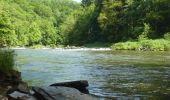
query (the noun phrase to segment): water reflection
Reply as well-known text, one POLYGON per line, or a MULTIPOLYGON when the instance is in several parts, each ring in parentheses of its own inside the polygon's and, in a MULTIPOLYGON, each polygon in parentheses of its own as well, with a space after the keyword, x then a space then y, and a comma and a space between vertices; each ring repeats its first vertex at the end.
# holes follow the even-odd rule
POLYGON ((20 71, 22 71, 22 75, 23 79, 32 85, 48 85, 56 82, 76 80, 84 79, 89 81, 90 84, 89 89, 92 94, 109 99, 115 98, 119 100, 166 100, 170 95, 170 62, 169 63, 170 57, 170 52, 138 52, 130 51, 132 52, 126 51, 86 51, 56 50, 52 49, 46 50, 35 50, 28 49, 24 50, 16 50, 17 54, 18 54, 17 61, 20 71))

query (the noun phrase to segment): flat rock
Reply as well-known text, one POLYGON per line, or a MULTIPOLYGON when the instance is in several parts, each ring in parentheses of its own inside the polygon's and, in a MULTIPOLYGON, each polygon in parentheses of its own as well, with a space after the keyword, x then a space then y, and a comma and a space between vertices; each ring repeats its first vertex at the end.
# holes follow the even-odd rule
POLYGON ((34 97, 35 96, 38 100, 99 100, 95 97, 93 97, 89 95, 82 93, 76 89, 67 87, 60 86, 56 87, 48 86, 50 87, 40 87, 42 88, 37 87, 33 87, 33 89, 35 93, 34 97))
POLYGON ((18 91, 14 91, 13 93, 9 94, 8 95, 9 100, 38 100, 36 98, 28 94, 22 93, 18 91))

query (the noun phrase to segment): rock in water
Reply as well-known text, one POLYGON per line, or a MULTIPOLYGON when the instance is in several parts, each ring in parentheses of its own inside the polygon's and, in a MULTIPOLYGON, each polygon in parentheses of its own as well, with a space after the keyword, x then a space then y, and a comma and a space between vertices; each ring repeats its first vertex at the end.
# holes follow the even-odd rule
POLYGON ((34 89, 35 94, 34 96, 39 100, 97 100, 97 98, 91 96, 80 92, 76 89, 67 87, 60 86, 56 87, 48 86, 50 87, 43 87, 41 88, 37 87, 33 87, 33 91, 34 89))
POLYGON ((77 89, 81 92, 87 94, 89 94, 89 92, 87 88, 89 85, 87 80, 79 80, 81 81, 76 81, 66 82, 56 83, 49 86, 60 86, 69 87, 77 89))

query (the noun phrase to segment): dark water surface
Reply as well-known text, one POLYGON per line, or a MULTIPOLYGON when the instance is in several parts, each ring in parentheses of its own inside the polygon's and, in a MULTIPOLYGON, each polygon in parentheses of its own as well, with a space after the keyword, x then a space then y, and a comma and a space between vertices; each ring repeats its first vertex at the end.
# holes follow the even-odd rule
POLYGON ((15 50, 17 54, 17 62, 18 68, 22 73, 23 80, 27 81, 31 85, 43 86, 47 86, 53 83, 66 81, 79 80, 89 80, 89 87, 90 93, 98 96, 111 99, 115 98, 119 100, 170 100, 170 52, 146 52, 124 51, 96 51, 70 50, 40 49, 35 50, 29 49, 24 49, 22 50, 15 50))

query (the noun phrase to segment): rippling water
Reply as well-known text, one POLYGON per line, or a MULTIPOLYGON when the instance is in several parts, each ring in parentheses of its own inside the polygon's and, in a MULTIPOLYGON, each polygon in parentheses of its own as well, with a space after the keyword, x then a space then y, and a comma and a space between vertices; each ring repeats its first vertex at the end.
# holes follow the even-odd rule
POLYGON ((111 51, 83 50, 67 50, 45 49, 47 50, 39 49, 23 49, 19 50, 15 50, 17 54, 17 62, 18 68, 22 73, 23 80, 27 81, 31 85, 43 86, 47 86, 53 83, 66 81, 79 80, 89 80, 89 87, 90 93, 104 98, 111 99, 115 98, 119 100, 168 100, 170 97, 170 52, 146 52, 124 51, 111 51))

